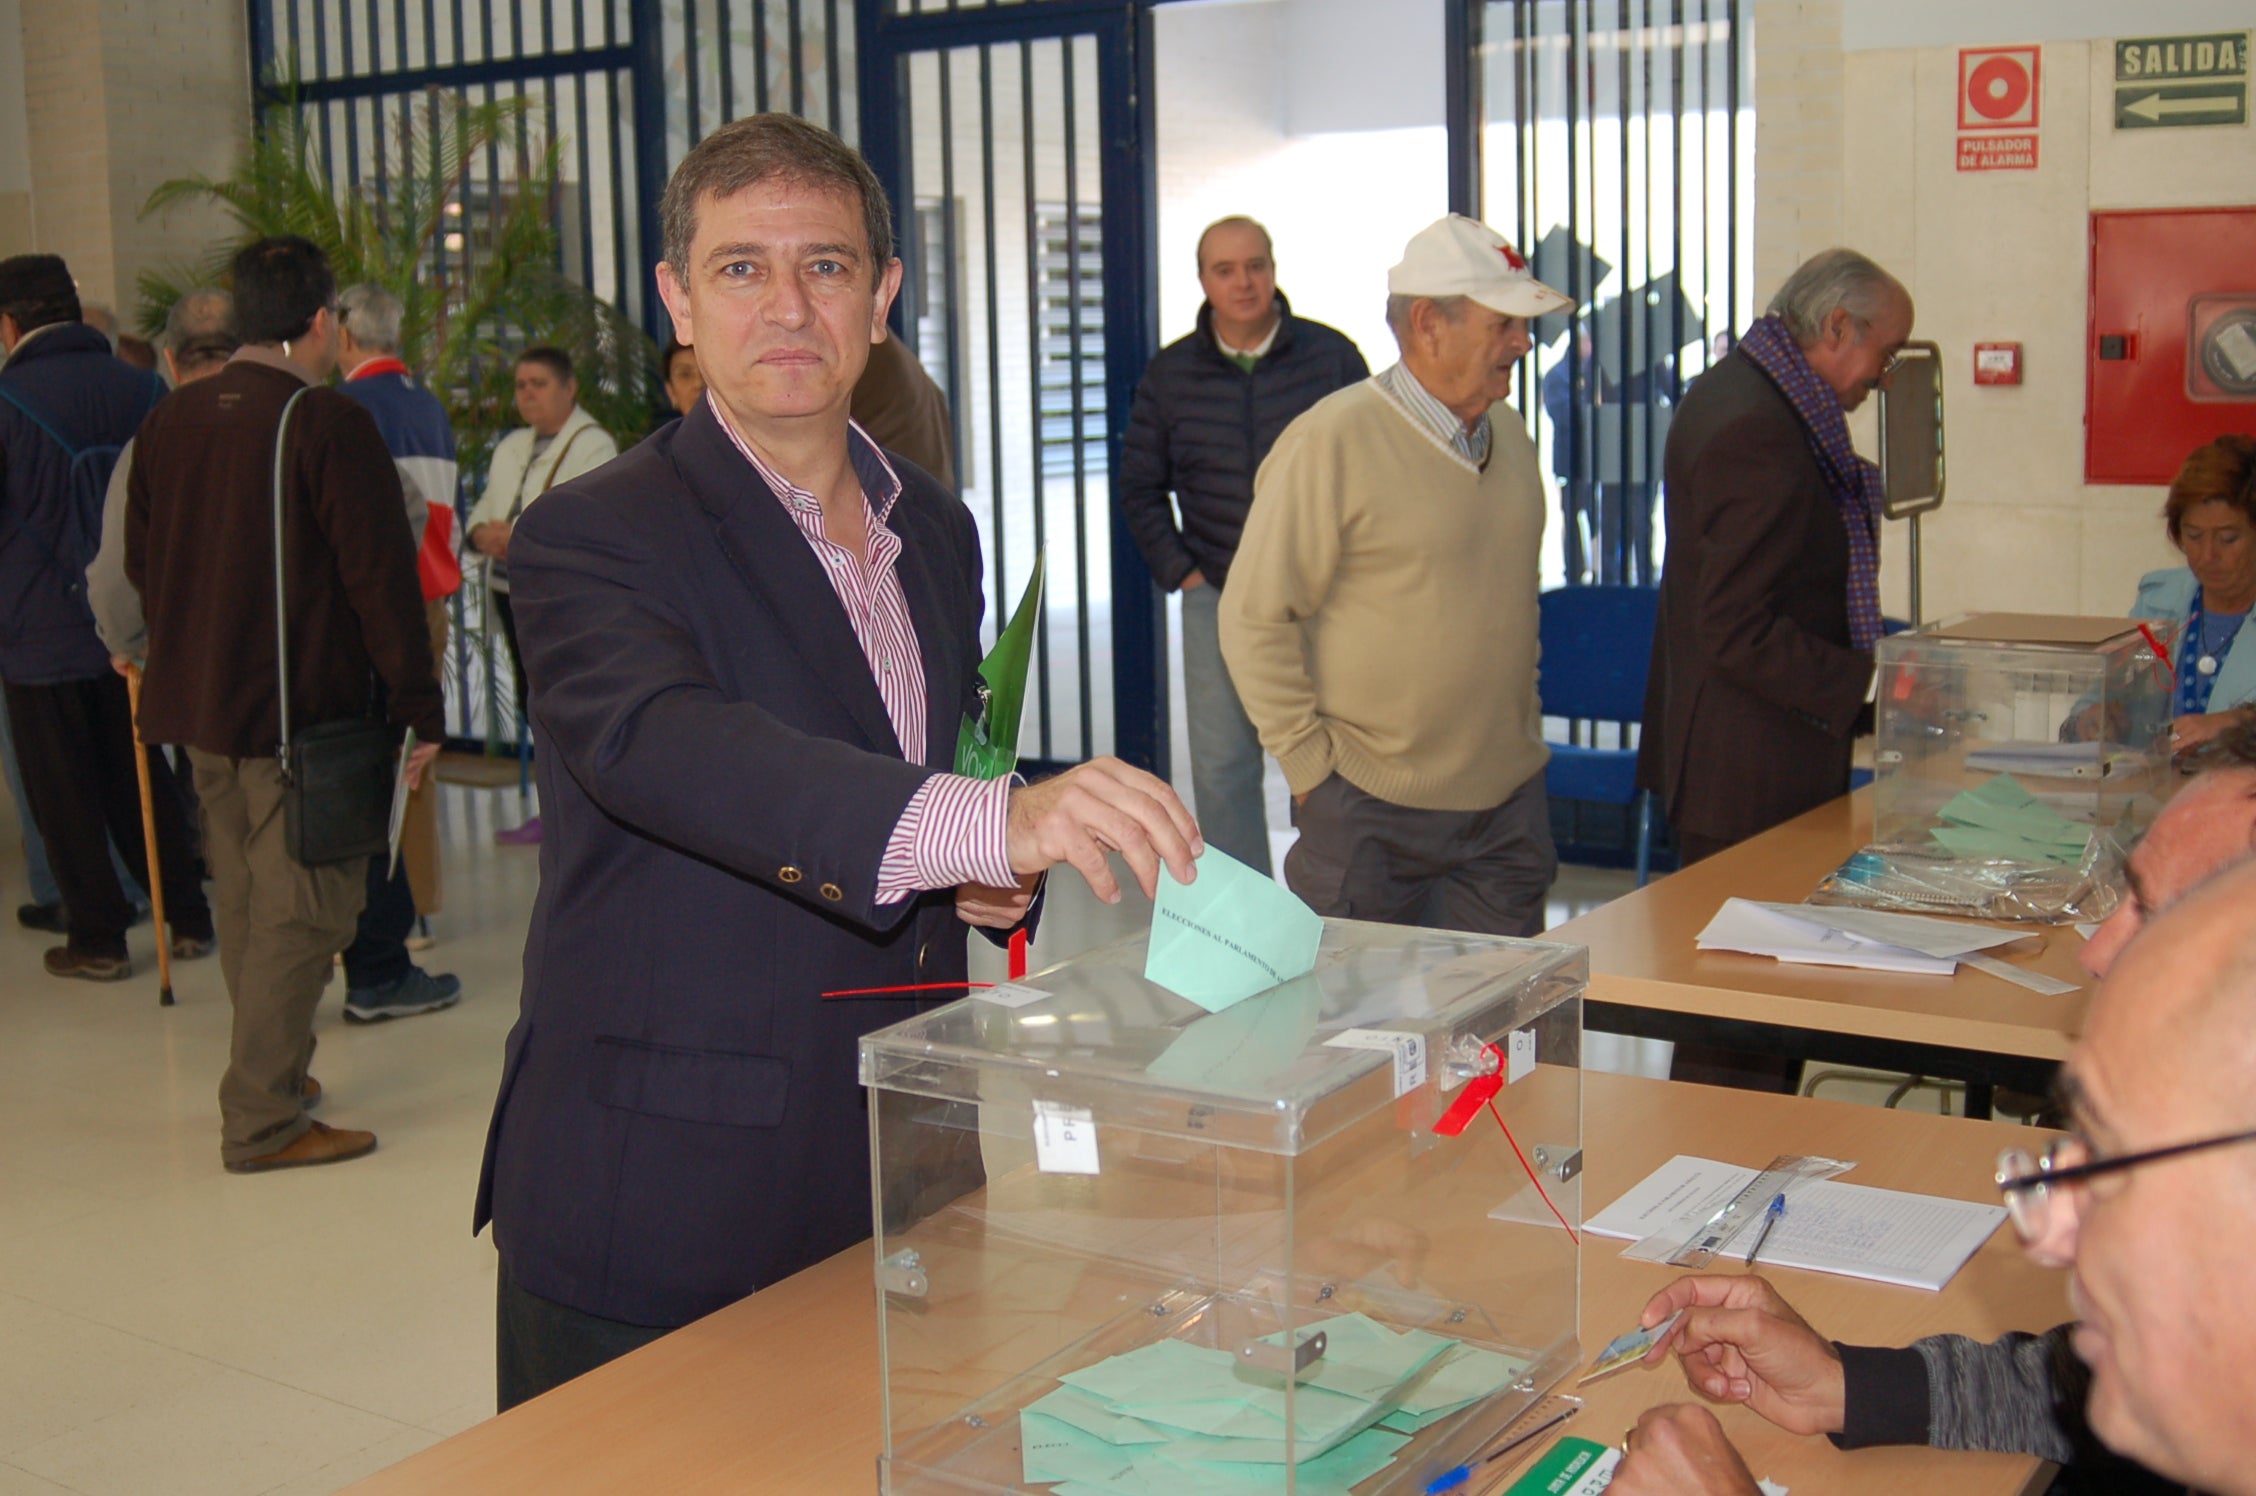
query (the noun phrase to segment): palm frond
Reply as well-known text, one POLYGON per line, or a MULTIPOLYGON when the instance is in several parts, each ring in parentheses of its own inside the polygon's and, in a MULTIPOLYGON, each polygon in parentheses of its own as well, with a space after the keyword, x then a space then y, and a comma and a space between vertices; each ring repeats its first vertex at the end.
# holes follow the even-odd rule
POLYGON ((580 368, 582 404, 624 444, 640 437, 651 424, 659 395, 655 344, 620 312, 562 274, 555 223, 565 141, 527 97, 472 104, 436 88, 391 102, 374 122, 382 188, 340 188, 323 166, 304 110, 289 86, 245 143, 230 174, 168 180, 149 194, 144 217, 191 205, 216 206, 234 228, 198 265, 144 274, 139 289, 139 325, 159 329, 172 301, 192 284, 224 284, 233 255, 257 238, 298 235, 322 247, 341 285, 366 281, 386 286, 403 300, 402 356, 446 403, 455 426, 464 478, 475 486, 494 441, 517 422, 511 387, 513 353, 536 342, 565 347, 580 368))

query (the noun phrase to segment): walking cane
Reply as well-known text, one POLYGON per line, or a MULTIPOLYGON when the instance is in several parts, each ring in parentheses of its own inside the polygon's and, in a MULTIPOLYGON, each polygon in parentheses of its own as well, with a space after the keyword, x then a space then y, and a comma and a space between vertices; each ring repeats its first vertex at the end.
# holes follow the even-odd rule
POLYGON ((161 874, 161 863, 155 826, 152 785, 146 746, 143 742, 139 722, 139 708, 143 676, 139 665, 129 665, 126 670, 135 748, 135 764, 139 789, 153 921, 156 932, 160 978, 160 1006, 175 1006, 170 971, 170 947, 161 874))

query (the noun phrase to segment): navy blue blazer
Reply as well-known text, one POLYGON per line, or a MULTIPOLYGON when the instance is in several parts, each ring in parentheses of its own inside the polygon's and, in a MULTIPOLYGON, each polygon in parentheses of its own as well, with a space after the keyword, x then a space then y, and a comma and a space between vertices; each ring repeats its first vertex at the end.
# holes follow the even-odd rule
MULTIPOLYGON (((912 794, 936 769, 906 763, 847 615, 803 536, 703 405, 601 469, 553 489, 527 510, 511 539, 512 598, 531 694, 545 835, 520 1001, 488 1141, 474 1230, 491 1220, 503 1263, 521 1288, 588 1313, 644 1325, 682 1325, 870 1235, 872 1205, 865 1098, 857 1078, 857 1038, 931 1004, 914 999, 822 999, 822 991, 964 980, 967 936, 947 890, 880 907, 874 893, 883 847, 912 794)), ((896 460, 905 488, 887 523, 903 541, 897 566, 920 645, 928 699, 927 763, 948 769, 980 659, 981 559, 970 511, 923 471, 896 460)))

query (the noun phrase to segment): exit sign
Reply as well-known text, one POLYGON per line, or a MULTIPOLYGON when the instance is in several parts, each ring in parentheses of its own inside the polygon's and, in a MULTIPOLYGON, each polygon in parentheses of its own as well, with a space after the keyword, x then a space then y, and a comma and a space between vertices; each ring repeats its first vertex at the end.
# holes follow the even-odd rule
POLYGON ((2246 123, 2250 36, 2246 31, 2169 37, 2119 39, 2115 44, 2115 123, 2117 130, 2246 123))

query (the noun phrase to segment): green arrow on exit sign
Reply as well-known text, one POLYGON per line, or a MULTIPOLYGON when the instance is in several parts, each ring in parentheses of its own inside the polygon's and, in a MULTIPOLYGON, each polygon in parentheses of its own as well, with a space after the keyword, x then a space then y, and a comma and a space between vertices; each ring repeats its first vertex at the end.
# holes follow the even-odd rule
POLYGON ((2115 125, 2119 129, 2244 124, 2247 119, 2247 85, 2242 82, 2173 85, 2159 88, 2118 86, 2116 94, 2115 125))

